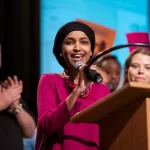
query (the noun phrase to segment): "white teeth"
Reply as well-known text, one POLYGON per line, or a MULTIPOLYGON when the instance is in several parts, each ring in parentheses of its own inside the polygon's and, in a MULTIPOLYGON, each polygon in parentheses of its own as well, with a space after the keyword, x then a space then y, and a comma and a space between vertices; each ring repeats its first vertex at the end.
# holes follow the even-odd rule
POLYGON ((83 55, 72 55, 72 57, 83 57, 83 55))

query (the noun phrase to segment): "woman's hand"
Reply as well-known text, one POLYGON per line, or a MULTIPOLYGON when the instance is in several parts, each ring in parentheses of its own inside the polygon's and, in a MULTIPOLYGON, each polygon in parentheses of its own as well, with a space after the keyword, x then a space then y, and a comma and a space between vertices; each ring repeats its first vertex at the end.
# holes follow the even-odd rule
POLYGON ((15 88, 11 87, 7 89, 6 88, 2 88, 0 85, 0 111, 2 111, 6 109, 12 105, 12 104, 16 102, 16 100, 20 99, 21 98, 21 94, 19 93, 21 93, 21 89, 19 88, 15 88))
POLYGON ((12 102, 10 105, 11 108, 15 108, 18 104, 20 102, 21 94, 23 89, 23 85, 22 81, 19 81, 16 75, 15 77, 14 75, 13 79, 10 77, 8 77, 7 81, 6 79, 4 83, 7 85, 7 89, 9 90, 13 89, 13 92, 15 92, 10 95, 14 95, 13 99, 9 100, 12 102))
MULTIPOLYGON (((81 94, 85 91, 87 87, 91 85, 92 81, 89 81, 86 76, 86 75, 83 71, 84 66, 81 66, 79 69, 79 79, 76 87, 71 94, 67 97, 66 101, 69 112, 70 111, 74 105, 76 101, 81 94)), ((98 72, 98 70, 95 65, 93 65, 89 68, 93 70, 94 70, 98 72)))
MULTIPOLYGON (((83 66, 79 68, 79 80, 76 88, 79 89, 76 91, 79 91, 79 95, 80 94, 85 91, 86 88, 92 84, 92 81, 88 80, 85 73, 83 72, 84 66, 83 66)), ((94 70, 98 72, 99 72, 96 66, 97 65, 91 65, 90 69, 94 70)))

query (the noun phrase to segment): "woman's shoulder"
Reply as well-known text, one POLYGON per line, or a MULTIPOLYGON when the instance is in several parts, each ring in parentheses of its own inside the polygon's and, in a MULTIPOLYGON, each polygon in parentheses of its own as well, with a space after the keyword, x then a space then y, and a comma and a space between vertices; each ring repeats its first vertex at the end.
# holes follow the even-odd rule
POLYGON ((100 83, 94 83, 94 86, 93 87, 95 91, 99 90, 104 92, 105 91, 108 93, 110 93, 110 89, 109 88, 106 84, 100 83))
POLYGON ((45 73, 47 74, 42 74, 40 78, 40 81, 38 82, 46 82, 53 83, 56 82, 54 83, 61 82, 63 81, 63 79, 60 74, 52 73, 45 73))
POLYGON ((46 74, 42 74, 40 78, 41 81, 41 79, 48 80, 58 79, 62 79, 62 78, 59 74, 55 73, 44 73, 46 74))

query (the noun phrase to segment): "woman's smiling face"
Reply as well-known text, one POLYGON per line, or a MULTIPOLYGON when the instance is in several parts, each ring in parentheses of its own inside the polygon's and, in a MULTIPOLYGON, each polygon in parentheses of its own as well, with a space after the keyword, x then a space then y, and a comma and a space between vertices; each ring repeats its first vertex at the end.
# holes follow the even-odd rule
POLYGON ((86 34, 84 32, 80 31, 73 31, 69 33, 65 38, 62 45, 62 57, 64 58, 66 65, 67 68, 73 67, 76 62, 80 61, 84 63, 87 63, 91 56, 92 56, 91 45, 90 41, 86 34))
POLYGON ((128 81, 131 82, 129 81, 137 82, 150 83, 150 56, 144 54, 138 53, 136 54, 132 57, 131 63, 128 70, 127 69, 128 77, 128 81))

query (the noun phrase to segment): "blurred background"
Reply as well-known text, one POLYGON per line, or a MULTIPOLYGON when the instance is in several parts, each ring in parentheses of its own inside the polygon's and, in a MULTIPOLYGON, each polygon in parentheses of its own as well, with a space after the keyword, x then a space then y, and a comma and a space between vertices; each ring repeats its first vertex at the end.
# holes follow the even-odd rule
MULTIPOLYGON (((11 1, 5 0, 0 0, 0 43, 2 47, 2 67, 0 75, 1 80, 5 80, 8 75, 12 76, 16 74, 24 83, 24 90, 23 97, 26 102, 31 110, 37 115, 36 102, 36 95, 37 87, 40 76, 44 73, 60 72, 64 70, 59 65, 56 60, 52 52, 53 43, 55 35, 58 29, 64 24, 70 21, 77 20, 84 22, 91 26, 94 30, 96 34, 96 46, 95 55, 99 52, 107 49, 113 46, 127 43, 127 38, 125 34, 135 32, 150 32, 150 0, 121 0, 78 0, 74 1, 68 0, 20 0, 15 0, 11 1), (104 43, 106 44, 101 50, 98 46, 104 43)), ((124 48, 124 49, 112 52, 118 59, 122 67, 123 67, 125 60, 129 54, 129 48, 124 48)))

